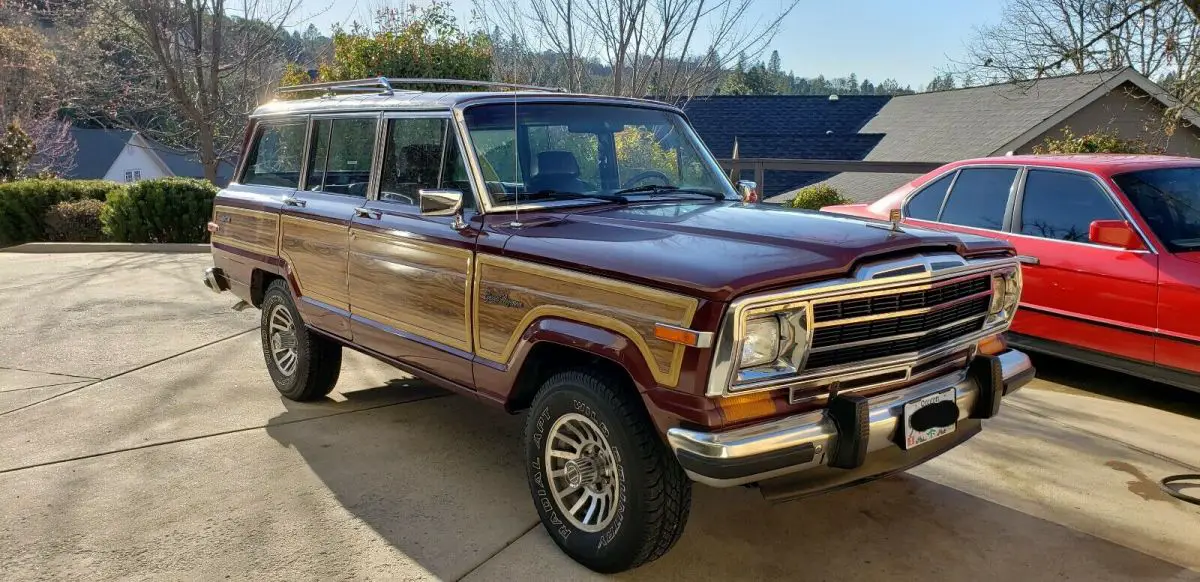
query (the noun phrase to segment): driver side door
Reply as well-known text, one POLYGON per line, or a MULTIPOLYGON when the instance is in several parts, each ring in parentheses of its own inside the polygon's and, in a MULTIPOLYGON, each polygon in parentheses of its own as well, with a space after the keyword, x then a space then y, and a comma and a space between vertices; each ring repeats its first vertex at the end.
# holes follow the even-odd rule
POLYGON ((354 216, 350 229, 349 282, 353 341, 376 352, 416 366, 464 386, 472 386, 471 290, 477 222, 471 220, 477 207, 459 141, 449 116, 409 113, 385 118, 378 188, 354 216), (464 217, 422 213, 422 190, 454 190, 462 193, 464 217))

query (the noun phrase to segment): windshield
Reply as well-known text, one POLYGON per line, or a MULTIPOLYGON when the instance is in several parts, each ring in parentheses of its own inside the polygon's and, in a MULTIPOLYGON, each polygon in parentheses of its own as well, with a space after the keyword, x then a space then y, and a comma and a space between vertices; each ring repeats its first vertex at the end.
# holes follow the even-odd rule
POLYGON ((524 103, 510 104, 472 106, 463 115, 493 205, 500 206, 557 200, 587 199, 625 201, 635 196, 668 197, 687 200, 701 197, 736 199, 730 184, 679 114, 657 109, 611 105, 524 103))
POLYGON ((1154 232, 1171 252, 1180 252, 1200 249, 1200 167, 1183 167, 1140 171, 1117 175, 1112 178, 1124 192, 1154 232))

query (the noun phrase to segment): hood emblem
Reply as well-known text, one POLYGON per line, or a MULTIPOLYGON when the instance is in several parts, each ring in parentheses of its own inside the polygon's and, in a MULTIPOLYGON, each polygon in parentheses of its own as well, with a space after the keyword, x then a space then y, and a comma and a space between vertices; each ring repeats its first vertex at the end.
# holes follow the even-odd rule
POLYGON ((889 212, 889 220, 888 224, 872 223, 865 224, 869 227, 885 229, 889 231, 893 235, 906 232, 901 228, 901 224, 902 217, 900 209, 891 209, 889 212))

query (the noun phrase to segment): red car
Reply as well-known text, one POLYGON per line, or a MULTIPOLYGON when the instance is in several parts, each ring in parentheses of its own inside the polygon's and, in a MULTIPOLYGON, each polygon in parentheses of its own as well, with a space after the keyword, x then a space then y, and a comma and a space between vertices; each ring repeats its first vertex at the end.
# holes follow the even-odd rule
POLYGON ((1010 341, 1016 347, 1075 360, 1193 390, 1200 390, 1200 158, 1111 155, 1019 156, 965 160, 948 164, 907 184, 874 203, 825 207, 824 211, 887 220, 899 209, 902 223, 1004 239, 1015 246, 1023 264, 1024 290, 1019 312, 1011 328, 1010 341))

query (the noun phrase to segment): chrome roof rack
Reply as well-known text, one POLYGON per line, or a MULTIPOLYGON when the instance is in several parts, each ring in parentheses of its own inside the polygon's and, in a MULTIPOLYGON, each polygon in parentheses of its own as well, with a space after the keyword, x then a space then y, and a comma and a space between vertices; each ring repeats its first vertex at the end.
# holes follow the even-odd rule
POLYGON ((297 85, 277 88, 275 93, 284 94, 317 91, 332 93, 374 93, 382 95, 394 95, 394 85, 442 85, 533 90, 537 91, 566 92, 563 88, 487 81, 432 78, 406 78, 390 79, 386 77, 376 77, 362 79, 297 85))

